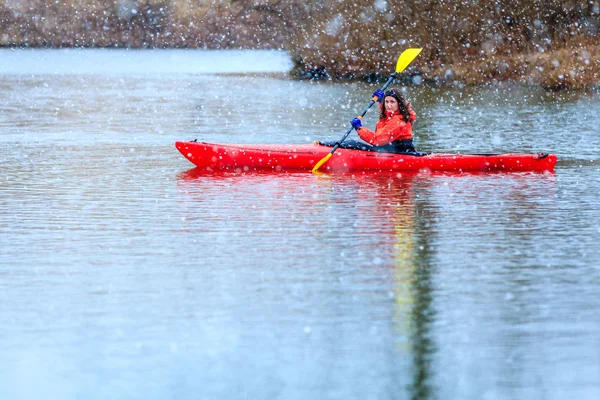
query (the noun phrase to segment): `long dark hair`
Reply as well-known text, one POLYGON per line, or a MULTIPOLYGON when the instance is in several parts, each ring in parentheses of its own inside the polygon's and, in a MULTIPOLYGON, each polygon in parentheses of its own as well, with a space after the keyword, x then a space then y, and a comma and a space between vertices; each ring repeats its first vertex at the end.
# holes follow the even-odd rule
POLYGON ((387 118, 385 107, 385 97, 390 96, 396 99, 398 103, 398 110, 400 114, 404 117, 405 122, 411 123, 410 119, 410 115, 408 102, 398 90, 393 89, 386 91, 381 108, 380 119, 387 118))

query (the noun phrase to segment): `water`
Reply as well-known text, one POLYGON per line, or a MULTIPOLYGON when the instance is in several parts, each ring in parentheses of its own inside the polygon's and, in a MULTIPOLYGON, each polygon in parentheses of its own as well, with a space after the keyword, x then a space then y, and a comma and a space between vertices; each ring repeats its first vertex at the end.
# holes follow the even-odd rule
MULTIPOLYGON (((285 53, 168 51, 153 53, 113 51, 79 52, 110 68, 105 70, 83 64, 63 72, 53 66, 69 64, 71 52, 1 50, 2 66, 9 57, 12 67, 0 70, 0 394, 2 398, 122 399, 205 398, 447 399, 567 398, 594 399, 600 398, 600 276, 599 147, 600 99, 596 93, 558 94, 527 88, 503 87, 450 89, 410 88, 407 93, 419 116, 415 129, 420 150, 467 152, 555 152, 560 158, 555 174, 432 175, 427 173, 395 175, 228 174, 199 172, 174 149, 174 140, 187 139, 235 143, 301 143, 341 137, 353 115, 362 109, 374 87, 361 83, 336 84, 291 81, 285 77, 285 53), (268 55, 280 68, 247 71, 245 66, 260 64, 268 55), (212 70, 193 70, 185 65, 203 58, 212 70), (182 61, 154 72, 151 65, 175 58, 182 61), (29 65, 35 58, 54 60, 46 67, 29 65)), ((367 126, 375 125, 374 111, 364 120, 367 126)))

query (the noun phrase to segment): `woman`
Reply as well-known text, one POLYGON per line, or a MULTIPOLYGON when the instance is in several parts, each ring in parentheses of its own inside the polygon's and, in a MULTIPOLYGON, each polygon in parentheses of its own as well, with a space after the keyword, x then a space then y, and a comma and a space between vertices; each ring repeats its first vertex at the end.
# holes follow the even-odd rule
POLYGON ((360 118, 355 118, 350 122, 356 130, 360 138, 373 146, 370 150, 381 152, 406 153, 416 153, 413 141, 412 123, 416 120, 416 114, 411 108, 410 103, 406 101, 400 92, 396 90, 391 90, 384 93, 382 90, 378 90, 372 94, 378 97, 381 109, 380 118, 376 125, 375 132, 363 127, 360 118))

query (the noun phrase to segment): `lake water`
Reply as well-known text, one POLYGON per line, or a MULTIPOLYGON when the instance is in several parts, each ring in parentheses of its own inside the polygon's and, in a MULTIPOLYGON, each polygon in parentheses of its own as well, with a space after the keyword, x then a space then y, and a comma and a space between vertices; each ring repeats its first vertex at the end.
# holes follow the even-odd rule
MULTIPOLYGON (((202 173, 176 152, 174 141, 184 139, 232 143, 301 143, 342 137, 351 119, 366 106, 374 84, 291 81, 284 72, 291 66, 285 53, 254 51, 78 51, 0 50, 0 397, 6 399, 163 399, 167 398, 330 399, 600 399, 600 136, 600 96, 596 93, 552 93, 533 88, 505 87, 439 89, 411 86, 406 92, 419 117, 414 127, 418 149, 430 152, 553 152, 560 157, 554 174, 367 174, 347 175, 202 173)), ((365 118, 366 126, 375 126, 375 111, 365 118)))

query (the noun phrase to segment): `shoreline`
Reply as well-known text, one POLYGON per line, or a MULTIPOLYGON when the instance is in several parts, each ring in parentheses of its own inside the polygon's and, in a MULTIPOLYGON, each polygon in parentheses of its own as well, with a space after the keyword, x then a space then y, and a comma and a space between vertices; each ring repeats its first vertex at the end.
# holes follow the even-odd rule
MULTIPOLYGON (((422 66, 417 62, 407 68, 406 72, 396 79, 396 82, 411 86, 425 85, 436 87, 491 86, 501 84, 516 84, 522 86, 538 87, 552 91, 600 91, 600 45, 590 48, 586 47, 572 51, 561 49, 545 53, 517 54, 510 56, 495 56, 487 59, 435 66, 435 61, 422 66)), ((105 47, 97 46, 0 46, 0 50, 68 50, 77 51, 93 50, 160 51, 164 50, 237 51, 258 51, 289 52, 291 69, 283 74, 298 80, 318 80, 340 82, 363 81, 372 83, 385 81, 390 76, 379 72, 369 71, 359 74, 347 74, 325 67, 307 67, 303 60, 288 50, 282 49, 234 47, 230 48, 219 48, 202 46, 194 47, 150 47, 116 46, 105 47)))

